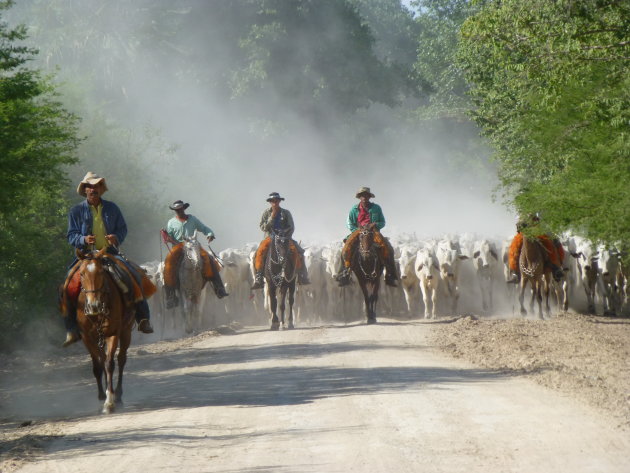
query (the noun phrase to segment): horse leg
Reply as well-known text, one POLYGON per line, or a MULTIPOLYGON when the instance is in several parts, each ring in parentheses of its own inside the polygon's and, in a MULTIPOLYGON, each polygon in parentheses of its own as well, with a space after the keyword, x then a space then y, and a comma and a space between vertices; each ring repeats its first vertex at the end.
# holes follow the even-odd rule
POLYGON ((285 326, 285 320, 286 298, 287 286, 283 283, 280 289, 280 298, 279 302, 280 318, 281 325, 284 330, 285 326))
POLYGON ((103 363, 98 353, 90 353, 92 361, 93 374, 95 378, 97 383, 98 395, 98 400, 105 400, 106 396, 105 392, 103 388, 103 373, 104 369, 103 367, 103 363))
POLYGON ((131 341, 131 329, 127 330, 123 330, 120 340, 120 346, 118 356, 118 378, 115 390, 115 403, 122 403, 123 386, 123 374, 124 368, 126 364, 127 358, 127 351, 131 341))
POLYGON ((288 310, 288 329, 294 329, 293 307, 295 294, 295 287, 296 286, 292 285, 293 286, 288 288, 288 305, 289 303, 288 310))
POLYGON ((524 296, 525 290, 527 283, 527 279, 523 274, 521 281, 521 289, 519 294, 519 298, 520 308, 521 315, 526 316, 527 312, 524 306, 524 296))
POLYGON ((113 388, 113 378, 115 367, 114 355, 118 347, 118 336, 112 336, 107 339, 105 366, 106 382, 106 399, 103 408, 103 413, 112 413, 115 407, 115 396, 113 388))
POLYGON ((280 323, 277 314, 277 299, 276 292, 275 288, 271 288, 269 292, 270 308, 272 313, 272 317, 271 330, 276 331, 274 330, 279 330, 280 323))
POLYGON ((536 285, 536 290, 535 292, 538 304, 538 311, 539 319, 544 320, 543 312, 542 307, 542 298, 543 300, 542 291, 542 282, 539 280, 536 285))

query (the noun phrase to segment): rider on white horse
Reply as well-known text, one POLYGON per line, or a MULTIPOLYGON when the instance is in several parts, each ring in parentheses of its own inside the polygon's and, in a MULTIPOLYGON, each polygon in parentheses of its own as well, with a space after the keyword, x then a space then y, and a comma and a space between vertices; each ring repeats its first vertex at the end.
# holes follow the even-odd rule
MULTIPOLYGON (((193 236, 197 230, 207 236, 208 244, 215 239, 213 231, 193 215, 184 213, 190 204, 177 199, 169 208, 177 214, 168 221, 167 228, 164 232, 168 241, 174 245, 165 260, 164 277, 164 287, 167 299, 166 305, 168 309, 175 307, 179 302, 175 294, 175 290, 178 284, 177 273, 183 254, 185 239, 193 236)), ((205 279, 211 282, 218 298, 227 296, 224 286, 219 273, 220 269, 216 261, 205 249, 200 248, 203 264, 202 271, 205 279)))

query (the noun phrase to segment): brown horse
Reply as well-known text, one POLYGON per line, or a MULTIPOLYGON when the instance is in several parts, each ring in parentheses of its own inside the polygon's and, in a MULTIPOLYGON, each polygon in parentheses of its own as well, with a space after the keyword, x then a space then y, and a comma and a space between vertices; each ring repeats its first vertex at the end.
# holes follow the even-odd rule
POLYGON ((126 307, 122 292, 111 275, 104 267, 107 257, 104 249, 97 252, 84 252, 77 250, 76 254, 80 261, 78 270, 81 280, 81 292, 78 299, 77 312, 77 320, 83 341, 92 359, 93 373, 97 383, 99 400, 104 400, 103 413, 109 413, 115 409, 115 402, 122 402, 122 384, 123 372, 127 357, 127 351, 131 341, 131 334, 134 323, 134 309, 126 307), (113 384, 115 365, 114 357, 118 348, 118 381, 114 391, 113 384), (104 372, 106 380, 106 392, 103 388, 102 376, 104 372))
POLYGON ((378 248, 374 241, 374 235, 375 231, 371 225, 359 227, 359 241, 358 250, 354 252, 351 262, 351 268, 356 276, 363 293, 368 324, 376 323, 376 304, 378 300, 378 292, 384 268, 384 262, 383 262, 378 248))
POLYGON ((290 329, 294 328, 293 308, 297 273, 297 259, 291 254, 290 247, 291 239, 284 232, 278 231, 274 231, 271 235, 271 243, 266 256, 264 273, 267 287, 272 318, 271 330, 279 330, 281 324, 285 329, 285 319, 286 301, 288 298, 288 312, 286 324, 286 328, 290 329), (277 317, 278 305, 280 310, 280 318, 277 317))
POLYGON ((538 313, 540 319, 544 319, 542 311, 542 294, 544 282, 544 270, 545 262, 543 248, 538 239, 534 238, 524 237, 521 251, 519 259, 519 264, 521 276, 521 287, 519 299, 522 315, 528 315, 523 305, 525 288, 528 282, 531 284, 532 292, 538 303, 538 313))

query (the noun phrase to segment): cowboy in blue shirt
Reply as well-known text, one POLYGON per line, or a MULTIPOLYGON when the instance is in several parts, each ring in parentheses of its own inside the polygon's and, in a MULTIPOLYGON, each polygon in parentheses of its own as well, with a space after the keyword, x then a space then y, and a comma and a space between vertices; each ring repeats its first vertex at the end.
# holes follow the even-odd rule
MULTIPOLYGON (((89 171, 77 187, 77 192, 87 199, 73 207, 69 210, 67 239, 74 248, 100 250, 105 247, 111 256, 118 255, 118 247, 124 240, 127 234, 127 226, 119 207, 114 203, 101 198, 102 194, 108 190, 105 179, 89 171)), ((64 347, 80 340, 76 317, 76 306, 71 301, 67 306, 67 313, 64 318, 67 332, 64 347)), ((147 300, 143 299, 135 303, 136 317, 138 324, 138 330, 144 333, 154 333, 149 320, 150 314, 147 300)), ((120 260, 133 278, 142 286, 141 281, 143 273, 139 267, 121 256, 114 256, 120 260)), ((73 275, 77 260, 71 264, 68 279, 63 288, 67 288, 70 279, 73 275)))

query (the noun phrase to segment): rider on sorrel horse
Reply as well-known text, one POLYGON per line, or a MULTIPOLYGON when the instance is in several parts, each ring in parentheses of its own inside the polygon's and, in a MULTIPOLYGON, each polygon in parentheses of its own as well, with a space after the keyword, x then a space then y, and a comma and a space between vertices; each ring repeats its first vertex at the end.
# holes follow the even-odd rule
POLYGON ((341 268, 337 279, 341 287, 350 284, 350 266, 354 255, 357 249, 359 237, 359 228, 372 224, 374 242, 378 248, 386 268, 386 272, 385 283, 390 286, 397 287, 395 282, 398 278, 393 248, 387 239, 379 232, 385 225, 385 219, 380 206, 369 201, 374 196, 369 187, 361 187, 356 194, 356 198, 360 198, 360 203, 353 206, 348 216, 347 225, 352 233, 347 237, 342 251, 343 261, 343 268, 341 268))
POLYGON ((265 258, 264 270, 270 301, 270 308, 272 315, 272 319, 271 330, 278 330, 281 322, 283 328, 285 325, 285 300, 288 294, 288 323, 287 328, 294 329, 293 316, 293 308, 297 271, 298 258, 295 252, 290 252, 290 243, 291 239, 283 232, 279 230, 277 231, 272 231, 270 238, 271 242, 265 258), (280 320, 277 315, 278 299, 278 290, 280 298, 279 306, 280 310, 280 320))
MULTIPOLYGON (((202 233, 207 236, 208 243, 212 242, 215 238, 214 232, 193 215, 184 213, 190 204, 177 199, 169 208, 175 212, 176 216, 168 220, 167 229, 162 231, 163 238, 174 245, 165 259, 164 278, 164 287, 167 299, 166 305, 168 310, 178 305, 179 301, 175 293, 175 289, 179 286, 178 273, 184 253, 184 244, 186 240, 191 238, 198 232, 202 233)), ((210 281, 218 298, 222 298, 228 295, 225 289, 219 273, 220 268, 215 258, 210 255, 206 250, 199 246, 202 261, 201 270, 204 281, 210 281)))
POLYGON ((105 269, 109 263, 105 248, 97 252, 84 252, 76 250, 79 263, 76 271, 81 281, 81 291, 77 303, 77 318, 83 341, 92 359, 93 371, 98 386, 98 399, 105 400, 103 412, 108 413, 114 410, 115 402, 122 402, 122 386, 123 372, 131 339, 131 333, 134 322, 134 310, 125 304, 124 296, 115 279, 110 272, 105 269), (113 383, 115 364, 114 357, 118 348, 118 380, 114 391, 113 383), (106 390, 103 389, 103 373, 105 373, 106 390))
POLYGON ((286 209, 280 207, 280 201, 286 200, 276 192, 272 192, 266 200, 270 203, 270 207, 263 212, 260 222, 260 228, 265 234, 265 238, 260 244, 256 252, 254 260, 255 272, 255 282, 251 289, 261 289, 264 284, 264 270, 263 266, 271 241, 271 234, 273 231, 280 232, 290 240, 288 242, 290 250, 298 260, 297 267, 297 276, 299 285, 305 285, 310 284, 304 259, 304 251, 301 247, 292 237, 295 228, 293 219, 291 213, 286 209))
MULTIPOLYGON (((118 247, 125 239, 127 232, 127 226, 120 210, 113 202, 103 200, 101 196, 107 189, 105 179, 89 171, 79 185, 77 191, 80 195, 85 196, 86 200, 72 208, 69 213, 69 223, 67 237, 69 243, 77 249, 84 251, 88 249, 105 251, 103 259, 108 261, 107 270, 116 278, 118 284, 124 288, 127 296, 126 303, 133 306, 139 331, 146 333, 154 332, 149 320, 150 314, 147 299, 157 290, 140 267, 119 253, 118 247)), ((66 280, 60 292, 60 304, 67 332, 64 348, 82 338, 77 323, 77 300, 80 294, 81 282, 78 271, 78 259, 70 267, 66 280)))

